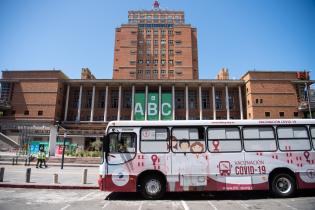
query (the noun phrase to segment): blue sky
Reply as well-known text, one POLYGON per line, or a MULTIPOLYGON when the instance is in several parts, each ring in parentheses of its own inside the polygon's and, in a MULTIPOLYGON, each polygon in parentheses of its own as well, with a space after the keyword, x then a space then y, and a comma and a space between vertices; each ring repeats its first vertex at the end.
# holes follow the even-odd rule
MULTIPOLYGON (((186 22, 191 24, 198 29, 199 66, 200 78, 207 79, 214 79, 221 67, 227 67, 230 71, 230 77, 238 79, 248 70, 308 70, 313 71, 311 79, 315 79, 315 0, 160 0, 161 7, 165 9, 185 10, 186 22)), ((97 78, 112 78, 115 28, 126 22, 128 10, 151 9, 153 0, 0 0, 0 70, 34 70, 61 69, 71 78, 79 78, 82 67, 89 67, 97 78)))

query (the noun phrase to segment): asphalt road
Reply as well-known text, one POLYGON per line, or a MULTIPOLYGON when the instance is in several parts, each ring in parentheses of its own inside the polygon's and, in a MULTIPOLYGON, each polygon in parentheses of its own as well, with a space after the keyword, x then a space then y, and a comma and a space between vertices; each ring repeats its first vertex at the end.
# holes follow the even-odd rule
POLYGON ((151 201, 143 200, 139 194, 135 193, 107 193, 96 190, 56 190, 34 189, 24 189, 0 188, 0 210, 14 210, 18 209, 29 210, 48 210, 52 209, 56 210, 93 209, 99 209, 118 210, 122 209, 135 210, 160 210, 164 209, 181 210, 187 210, 191 209, 202 210, 209 209, 216 210, 227 209, 248 210, 269 209, 267 210, 286 209, 294 210, 301 209, 315 210, 315 191, 307 191, 298 193, 295 198, 281 199, 271 198, 267 192, 233 192, 207 193, 168 193, 163 200, 151 201))

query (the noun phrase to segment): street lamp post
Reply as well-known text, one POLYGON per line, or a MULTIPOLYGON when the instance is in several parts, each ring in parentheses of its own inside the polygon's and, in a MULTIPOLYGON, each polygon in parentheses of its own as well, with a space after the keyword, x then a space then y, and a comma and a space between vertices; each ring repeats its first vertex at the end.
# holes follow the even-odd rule
POLYGON ((64 160, 65 146, 65 142, 67 135, 66 130, 64 133, 63 148, 62 155, 61 168, 62 170, 64 165, 64 160))

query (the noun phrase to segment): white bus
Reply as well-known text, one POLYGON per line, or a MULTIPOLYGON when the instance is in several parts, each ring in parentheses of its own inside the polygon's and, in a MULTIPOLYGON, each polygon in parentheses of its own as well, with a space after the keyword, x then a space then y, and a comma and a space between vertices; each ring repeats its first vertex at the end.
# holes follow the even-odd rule
POLYGON ((266 120, 220 120, 212 121, 208 120, 188 121, 113 121, 108 124, 104 141, 104 160, 100 167, 99 186, 101 190, 116 192, 141 192, 146 199, 158 199, 166 192, 199 191, 263 190, 269 190, 278 197, 289 197, 298 189, 315 188, 315 120, 299 119, 268 119, 266 120))

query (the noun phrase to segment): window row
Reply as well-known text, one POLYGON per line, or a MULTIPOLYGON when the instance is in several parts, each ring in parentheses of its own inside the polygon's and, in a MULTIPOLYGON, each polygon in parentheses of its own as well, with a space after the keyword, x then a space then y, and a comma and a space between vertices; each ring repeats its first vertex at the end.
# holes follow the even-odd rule
MULTIPOLYGON (((259 127, 248 126, 241 129, 238 127, 212 127, 207 129, 207 139, 206 137, 204 127, 181 128, 183 127, 173 128, 170 136, 168 128, 142 128, 140 134, 140 152, 147 153, 157 152, 166 153, 170 151, 170 149, 175 153, 198 153, 205 152, 207 147, 210 152, 216 153, 225 152, 241 152, 243 149, 247 152, 274 152, 278 150, 278 148, 282 151, 302 151, 311 150, 311 144, 307 128, 303 126, 288 127, 284 126, 278 126, 275 131, 273 127, 269 126, 259 127)), ((315 150, 315 127, 311 129, 312 143, 315 150)))

